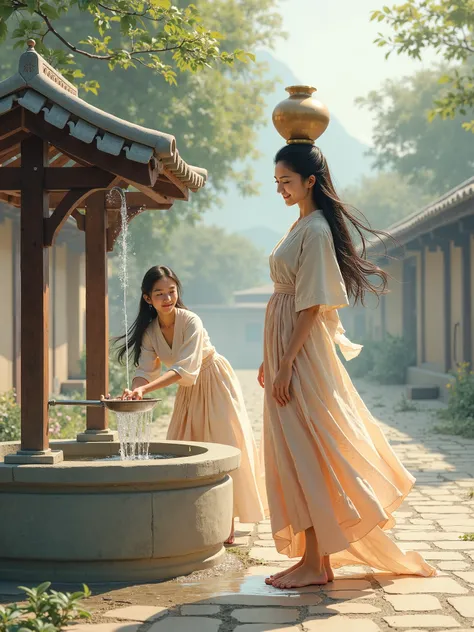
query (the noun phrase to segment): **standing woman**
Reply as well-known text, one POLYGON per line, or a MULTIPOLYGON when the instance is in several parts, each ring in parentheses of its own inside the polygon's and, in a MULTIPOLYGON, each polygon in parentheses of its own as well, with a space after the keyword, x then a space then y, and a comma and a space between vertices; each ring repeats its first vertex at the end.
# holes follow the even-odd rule
POLYGON ((398 574, 433 576, 437 571, 416 552, 403 552, 384 531, 395 526, 394 513, 416 482, 392 450, 377 423, 362 401, 337 355, 335 342, 347 360, 359 355, 361 347, 350 342, 345 335, 336 309, 349 305, 348 295, 356 301, 363 301, 366 292, 383 293, 387 282, 387 274, 366 259, 364 231, 376 235, 351 214, 337 196, 325 158, 315 145, 293 144, 280 149, 275 159, 275 178, 278 191, 288 207, 298 205, 301 215, 274 249, 270 257, 270 270, 275 290, 266 309, 264 359, 257 378, 265 390, 264 431, 265 472, 272 531, 277 550, 291 558, 302 557, 296 565, 267 579, 267 583, 279 588, 294 588, 314 584, 324 584, 333 579, 332 565, 361 564, 398 574), (350 231, 359 233, 362 248, 359 256, 350 231), (380 278, 380 286, 373 286, 373 276, 380 278))
MULTIPOLYGON (((241 522, 255 523, 263 519, 266 509, 266 497, 253 433, 247 414, 239 382, 229 362, 215 351, 199 316, 187 309, 182 302, 180 281, 171 269, 165 266, 155 266, 147 271, 142 282, 138 315, 129 332, 130 347, 136 371, 131 390, 125 389, 123 399, 141 399, 147 394, 175 383, 179 385, 171 420, 166 439, 174 440, 219 443, 239 448, 241 452, 241 464, 237 471, 231 473, 233 480, 234 504, 233 516, 240 518, 241 522), (168 369, 164 372, 160 371, 163 363, 168 369)), ((119 362, 124 358, 127 349, 123 344, 118 353, 119 362)), ((226 543, 232 544, 234 540, 234 527, 229 526, 230 535, 226 543)))

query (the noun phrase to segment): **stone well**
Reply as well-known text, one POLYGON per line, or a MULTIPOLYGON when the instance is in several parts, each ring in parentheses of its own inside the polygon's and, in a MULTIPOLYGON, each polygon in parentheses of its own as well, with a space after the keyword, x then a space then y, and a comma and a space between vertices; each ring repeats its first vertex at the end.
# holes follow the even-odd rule
POLYGON ((82 443, 74 441, 55 441, 51 446, 64 451, 65 462, 53 465, 16 465, 3 463, 3 456, 18 449, 17 443, 0 444, 0 579, 17 581, 96 582, 145 582, 168 579, 217 564, 224 553, 223 541, 229 536, 233 506, 232 480, 228 473, 239 467, 240 451, 225 445, 166 441, 149 445, 151 454, 168 453, 176 458, 140 461, 100 460, 118 454, 119 443, 82 443))

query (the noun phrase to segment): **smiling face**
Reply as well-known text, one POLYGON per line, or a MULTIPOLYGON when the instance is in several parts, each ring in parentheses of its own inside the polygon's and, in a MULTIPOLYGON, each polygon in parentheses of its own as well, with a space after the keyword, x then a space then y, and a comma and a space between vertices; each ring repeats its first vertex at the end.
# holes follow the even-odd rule
POLYGON ((275 182, 277 185, 277 191, 283 198, 287 206, 291 206, 302 203, 311 197, 311 190, 315 183, 315 176, 312 175, 306 180, 292 170, 283 162, 277 162, 275 169, 275 182))
POLYGON ((152 305, 159 314, 164 315, 168 315, 174 310, 179 297, 177 284, 171 277, 164 277, 163 278, 155 282, 150 295, 144 294, 143 296, 146 302, 152 305))

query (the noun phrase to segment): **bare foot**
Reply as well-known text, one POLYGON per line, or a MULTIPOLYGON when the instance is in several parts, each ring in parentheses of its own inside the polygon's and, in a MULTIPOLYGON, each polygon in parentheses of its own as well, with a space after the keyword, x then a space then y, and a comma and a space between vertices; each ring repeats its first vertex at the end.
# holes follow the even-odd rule
POLYGON ((235 542, 235 533, 234 520, 233 518, 232 523, 231 532, 229 537, 228 538, 224 543, 224 544, 229 545, 233 545, 235 542))
POLYGON ((288 589, 299 588, 312 585, 324 585, 328 583, 328 577, 323 565, 322 571, 317 569, 311 565, 305 562, 298 567, 295 571, 279 579, 274 580, 272 584, 275 587, 281 589, 288 589))
POLYGON ((282 571, 275 574, 276 575, 271 575, 265 579, 265 583, 268 585, 272 585, 274 580, 280 579, 280 578, 285 576, 294 571, 303 563, 304 559, 304 557, 297 562, 297 563, 290 567, 282 571))
POLYGON ((328 582, 332 582, 334 579, 334 573, 331 567, 330 561, 330 557, 328 556, 324 556, 323 559, 324 567, 327 575, 328 581, 328 582))

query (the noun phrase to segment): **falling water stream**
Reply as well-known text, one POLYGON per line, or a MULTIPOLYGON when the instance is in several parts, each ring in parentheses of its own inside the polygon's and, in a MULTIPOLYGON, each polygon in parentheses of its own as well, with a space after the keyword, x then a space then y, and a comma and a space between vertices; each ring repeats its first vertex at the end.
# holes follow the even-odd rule
MULTIPOLYGON (((152 411, 148 412, 136 412, 116 413, 117 419, 117 426, 120 444, 120 456, 122 460, 149 459, 150 426, 152 419, 152 411)), ((120 235, 119 274, 123 298, 123 314, 125 331, 126 361, 126 378, 127 388, 130 390, 129 360, 128 319, 127 311, 128 275, 128 216, 125 192, 117 186, 111 189, 110 194, 119 193, 121 200, 121 231, 120 235)))

